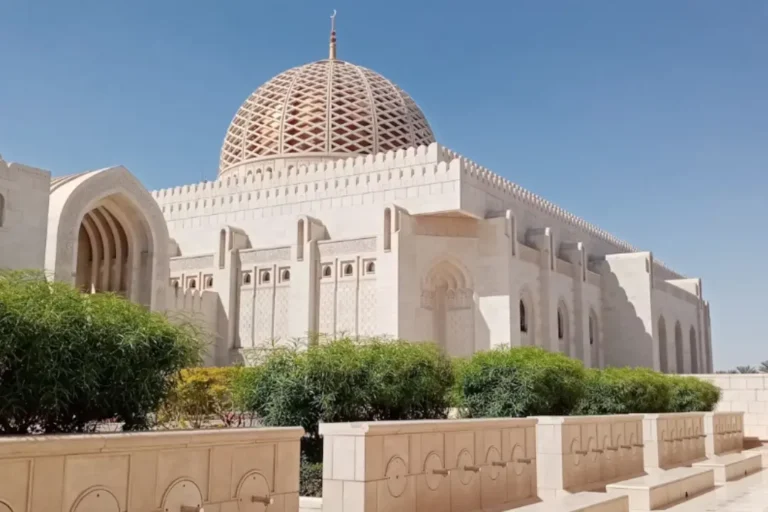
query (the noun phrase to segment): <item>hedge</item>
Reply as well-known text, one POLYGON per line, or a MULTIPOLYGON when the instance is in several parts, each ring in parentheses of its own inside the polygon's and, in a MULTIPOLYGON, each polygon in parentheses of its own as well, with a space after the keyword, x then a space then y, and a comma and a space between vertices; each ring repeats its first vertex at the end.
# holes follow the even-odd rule
POLYGON ((500 348, 474 354, 471 358, 456 366, 459 370, 456 396, 464 417, 522 417, 540 415, 567 415, 574 409, 583 396, 584 390, 585 371, 581 362, 562 355, 534 347, 519 347, 515 348, 500 348))
POLYGON ((47 281, 41 272, 7 272, 0 275, 0 434, 23 434, 93 431, 98 422, 114 420, 123 423, 123 430, 147 429, 152 416, 172 386, 173 377, 183 368, 199 361, 201 345, 198 331, 192 325, 173 325, 164 317, 113 294, 84 294, 67 284, 47 281))
POLYGON ((319 422, 337 422, 445 418, 450 404, 450 393, 454 380, 451 362, 435 345, 371 339, 358 342, 348 339, 343 339, 310 347, 306 350, 287 348, 275 348, 255 371, 240 373, 235 380, 234 389, 236 403, 244 410, 254 412, 260 421, 267 426, 302 426, 307 433, 303 449, 309 463, 322 461, 318 432, 319 422))
POLYGON ((573 412, 574 414, 591 415, 626 414, 631 413, 651 413, 672 412, 670 402, 673 385, 673 378, 646 368, 609 368, 602 370, 588 370, 585 379, 585 392, 583 398, 573 412))
POLYGON ((668 376, 672 384, 668 409, 671 412, 684 412, 713 411, 720 399, 721 393, 720 388, 709 382, 704 381, 694 377, 668 376))

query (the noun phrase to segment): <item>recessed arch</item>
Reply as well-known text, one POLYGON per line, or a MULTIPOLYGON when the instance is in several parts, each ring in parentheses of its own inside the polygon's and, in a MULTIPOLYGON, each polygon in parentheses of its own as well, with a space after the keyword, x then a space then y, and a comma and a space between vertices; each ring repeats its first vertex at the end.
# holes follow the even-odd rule
POLYGON ((571 345, 570 341, 570 321, 568 309, 565 302, 562 298, 558 304, 557 311, 556 326, 559 351, 563 354, 570 356, 571 345))
POLYGON ((662 314, 657 322, 658 328, 659 351, 660 367, 660 372, 666 373, 669 371, 668 358, 667 329, 664 316, 662 314))
POLYGON ((676 367, 677 373, 685 373, 684 359, 683 334, 681 325, 680 321, 676 321, 675 328, 674 327, 675 343, 676 367))
POLYGON ((4 224, 5 214, 5 199, 4 195, 0 193, 0 226, 1 228, 4 224))
POLYGON ((165 309, 165 294, 169 277, 169 238, 166 224, 158 204, 125 167, 115 167, 52 180, 49 207, 49 219, 46 246, 46 268, 57 281, 67 282, 90 291, 111 291, 124 294, 127 298, 155 309, 165 309))
POLYGON ((591 366, 593 368, 601 368, 600 361, 601 343, 599 326, 597 314, 594 309, 590 309, 588 320, 588 338, 590 350, 591 366))
POLYGON ((699 373, 698 356, 699 358, 698 350, 696 330, 692 325, 689 330, 689 346, 691 361, 691 373, 695 374, 699 373))
POLYGON ((533 296, 529 288, 525 287, 520 291, 519 304, 519 324, 521 336, 521 345, 534 346, 536 343, 536 320, 533 296))
POLYGON ((431 314, 431 339, 437 343, 452 356, 465 356, 474 353, 474 293, 471 276, 465 266, 453 258, 442 258, 434 261, 422 281, 422 307, 431 314))

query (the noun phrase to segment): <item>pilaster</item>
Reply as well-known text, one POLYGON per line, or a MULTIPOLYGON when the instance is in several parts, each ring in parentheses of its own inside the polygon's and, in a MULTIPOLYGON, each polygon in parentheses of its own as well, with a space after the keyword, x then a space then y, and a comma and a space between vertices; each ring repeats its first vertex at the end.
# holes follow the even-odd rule
POLYGON ((539 263, 540 267, 539 288, 539 308, 541 319, 541 336, 537 339, 541 340, 543 348, 554 352, 558 352, 557 340, 551 337, 552 325, 556 324, 556 319, 553 315, 556 309, 551 292, 551 274, 554 269, 554 243, 551 229, 547 227, 530 229, 526 232, 526 237, 531 245, 539 251, 540 258, 539 263))
POLYGON ((569 262, 572 266, 574 317, 574 336, 573 341, 576 347, 582 347, 577 351, 576 355, 581 355, 581 359, 587 367, 598 366, 599 362, 593 365, 591 358, 591 348, 589 344, 588 321, 584 322, 588 314, 584 306, 584 282, 586 278, 586 254, 582 242, 563 242, 559 248, 565 260, 569 262))

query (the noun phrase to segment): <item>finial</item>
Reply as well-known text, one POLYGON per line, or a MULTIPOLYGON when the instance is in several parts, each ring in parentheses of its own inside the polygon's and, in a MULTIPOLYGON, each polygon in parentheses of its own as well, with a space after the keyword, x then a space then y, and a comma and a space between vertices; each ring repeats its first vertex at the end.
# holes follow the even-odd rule
POLYGON ((329 60, 336 60, 336 41, 335 22, 335 18, 337 13, 335 9, 334 9, 333 13, 330 18, 331 18, 331 31, 329 49, 329 60))

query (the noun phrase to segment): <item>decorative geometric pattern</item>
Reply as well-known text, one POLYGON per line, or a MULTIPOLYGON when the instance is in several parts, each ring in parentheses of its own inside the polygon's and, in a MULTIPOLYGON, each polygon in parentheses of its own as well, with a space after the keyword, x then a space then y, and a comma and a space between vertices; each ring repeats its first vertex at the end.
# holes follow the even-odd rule
POLYGON ((220 158, 220 173, 239 163, 257 158, 308 154, 335 155, 348 155, 370 154, 429 144, 435 141, 431 128, 422 112, 410 96, 386 78, 368 69, 340 60, 322 60, 291 69, 273 78, 253 92, 236 113, 225 136, 220 158))
POLYGON ((289 294, 290 288, 284 286, 280 286, 275 289, 274 324, 274 331, 273 336, 275 340, 285 340, 288 338, 289 318, 289 294))
POLYGON ((254 312, 253 308, 254 304, 253 297, 253 289, 242 290, 240 295, 239 326, 239 346, 245 348, 253 347, 253 320, 254 312))
POLYGON ((356 283, 353 281, 343 281, 338 283, 337 292, 337 311, 336 315, 337 319, 336 328, 336 332, 341 335, 345 335, 353 337, 357 336, 356 321, 356 283))
POLYGON ((273 291, 271 287, 257 289, 256 294, 254 318, 254 346, 269 346, 273 338, 272 327, 273 299, 273 291))
POLYGON ((318 327, 319 333, 329 337, 335 337, 334 320, 335 305, 334 288, 334 282, 324 282, 320 284, 319 296, 319 323, 318 327))
POLYGON ((358 328, 360 336, 372 336, 377 334, 376 319, 376 284, 375 280, 366 279, 360 282, 358 302, 358 328))

